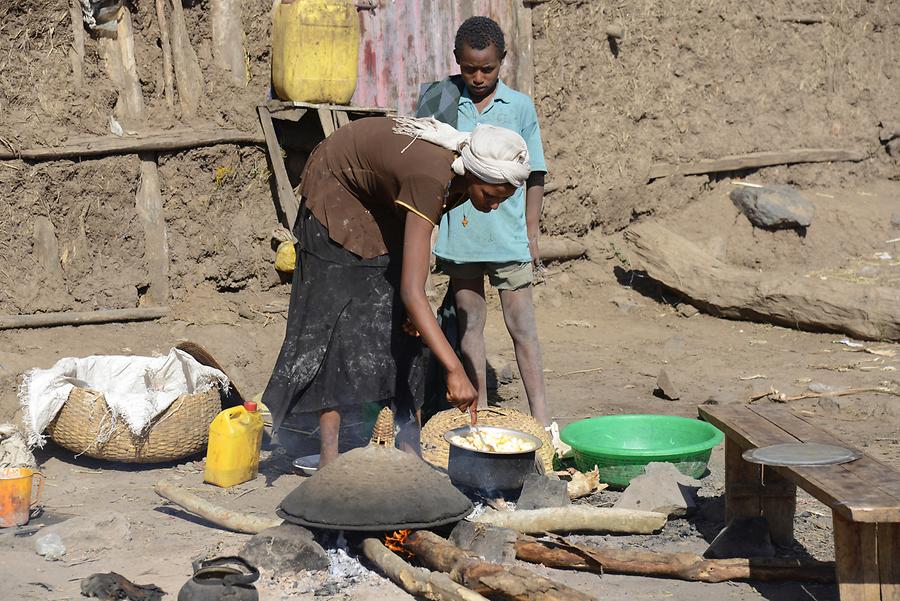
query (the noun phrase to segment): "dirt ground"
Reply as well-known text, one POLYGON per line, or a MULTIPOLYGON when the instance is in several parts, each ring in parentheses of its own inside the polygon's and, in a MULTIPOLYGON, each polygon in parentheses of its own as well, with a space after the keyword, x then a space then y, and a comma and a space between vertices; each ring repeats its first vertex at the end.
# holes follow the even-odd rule
MULTIPOLYGON (((679 313, 672 298, 654 293, 652 286, 622 285, 615 275, 622 264, 617 236, 589 236, 591 259, 549 267, 546 281, 535 289, 552 414, 563 424, 592 415, 645 412, 695 416, 698 403, 743 403, 752 393, 774 387, 791 395, 805 391, 814 382, 839 388, 873 386, 896 377, 899 358, 860 353, 835 343, 842 336, 799 332, 769 325, 716 319, 702 314, 688 318, 679 313), (653 395, 657 373, 663 366, 681 388, 681 400, 669 401, 653 395)), ((48 562, 34 554, 34 538, 5 535, 0 555, 10 599, 77 599, 78 579, 99 571, 117 571, 140 583, 152 582, 173 593, 189 577, 191 558, 237 551, 248 536, 221 531, 164 503, 152 491, 152 484, 163 477, 174 478, 199 494, 229 507, 267 515, 303 477, 292 473, 283 454, 266 453, 259 479, 225 491, 203 484, 201 462, 136 468, 79 458, 50 444, 38 456, 47 479, 43 524, 74 517, 101 521, 97 535, 65 539, 69 550, 61 561, 48 562)), ((159 354, 181 339, 197 340, 213 353, 248 395, 264 386, 284 333, 284 314, 260 312, 264 306, 286 306, 289 289, 283 286, 264 293, 217 294, 180 303, 175 316, 157 323, 4 332, 0 361, 4 373, 2 405, 8 418, 13 407, 15 375, 33 366, 47 367, 60 357, 90 353, 159 354)), ((865 395, 796 401, 790 408, 874 456, 900 469, 900 397, 865 395)), ((657 599, 662 591, 673 598, 797 600, 807 593, 817 600, 836 599, 835 588, 822 585, 700 584, 622 576, 603 576, 539 570, 600 598, 613 594, 628 599, 657 599)), ((723 460, 721 447, 715 451, 702 491, 702 509, 694 518, 670 521, 661 535, 626 537, 587 537, 605 544, 701 552, 722 525, 723 460)), ((407 598, 390 583, 366 572, 354 579, 304 575, 291 579, 266 577, 261 586, 274 599, 358 599, 407 598)), ((778 549, 780 554, 832 559, 830 509, 801 493, 796 520, 796 546, 778 549)), ((516 363, 494 294, 487 336, 492 367, 499 372, 516 363)), ((900 185, 884 183, 868 189, 843 190, 844 196, 860 195, 886 208, 900 191, 900 185)), ((527 411, 520 380, 500 385, 491 402, 527 411)), ((603 492, 590 499, 591 504, 611 504, 617 493, 603 492)), ((900 351, 900 344, 872 344, 874 348, 900 351)))
MULTIPOLYGON (((698 403, 740 403, 771 388, 792 395, 815 389, 898 385, 899 343, 866 343, 882 354, 863 353, 837 342, 843 337, 689 314, 676 297, 635 271, 621 232, 635 220, 659 220, 730 264, 774 273, 900 287, 900 164, 878 141, 879 121, 900 121, 896 99, 900 49, 900 16, 890 0, 771 2, 644 0, 621 3, 552 0, 534 9, 535 91, 554 191, 546 197, 544 233, 579 238, 589 253, 580 261, 552 265, 534 291, 552 414, 562 425, 593 415, 646 412, 696 416, 698 403), (817 164, 645 181, 651 163, 689 161, 747 152, 816 147, 862 149, 869 158, 857 163, 817 164), (817 208, 807 235, 753 229, 727 198, 734 180, 795 185, 817 208), (676 402, 654 396, 655 378, 663 367, 682 393, 676 402), (617 43, 598 34, 609 23, 621 24, 626 36, 617 43), (795 22, 800 14, 818 16, 812 25, 795 22)), ((172 313, 160 322, 0 331, 0 421, 18 419, 17 385, 22 372, 66 357, 93 354, 161 354, 183 339, 205 345, 249 396, 263 390, 282 340, 289 290, 272 270, 271 231, 275 221, 267 161, 259 148, 226 145, 158 156, 170 255, 172 313)), ((175 478, 199 495, 236 509, 267 515, 302 480, 276 446, 266 449, 259 479, 224 491, 202 483, 202 457, 176 465, 132 467, 89 460, 49 444, 36 454, 47 480, 41 525, 70 521, 66 555, 58 562, 35 555, 34 538, 0 530, 1 598, 36 600, 79 599, 79 578, 113 570, 139 583, 157 583, 173 597, 191 573, 191 559, 237 552, 248 536, 221 531, 161 501, 151 489, 160 478, 175 478)), ((135 156, 41 163, 0 160, 0 314, 137 307, 147 284, 143 236, 134 205, 139 163, 135 156), (41 271, 33 251, 34 221, 49 218, 58 239, 62 275, 54 280, 41 271)), ((103 71, 95 40, 88 39, 83 88, 74 88, 67 53, 72 37, 65 0, 23 0, 0 9, 0 144, 24 149, 107 132, 116 92, 103 71)), ((136 50, 149 124, 162 129, 203 123, 247 129, 255 125, 254 105, 267 94, 269 0, 243 2, 250 82, 245 89, 231 89, 212 64, 205 2, 184 2, 208 97, 193 122, 165 108, 157 65, 161 61, 151 2, 134 3, 136 50)), ((531 567, 600 598, 730 600, 837 599, 834 586, 691 583, 624 576, 566 573, 531 567)), ((869 393, 792 402, 788 408, 900 470, 900 397, 869 393)), ((348 561, 335 561, 342 573, 275 578, 266 573, 260 585, 264 599, 410 599, 392 584, 348 561)), ((716 448, 703 486, 700 512, 688 519, 672 520, 658 536, 589 538, 605 544, 701 552, 723 524, 723 457, 716 448)), ((801 493, 795 525, 797 543, 778 554, 833 559, 830 510, 801 493)), ((493 370, 514 373, 491 394, 491 403, 528 410, 494 292, 486 340, 493 370)), ((617 494, 604 491, 588 501, 610 505, 617 494)))

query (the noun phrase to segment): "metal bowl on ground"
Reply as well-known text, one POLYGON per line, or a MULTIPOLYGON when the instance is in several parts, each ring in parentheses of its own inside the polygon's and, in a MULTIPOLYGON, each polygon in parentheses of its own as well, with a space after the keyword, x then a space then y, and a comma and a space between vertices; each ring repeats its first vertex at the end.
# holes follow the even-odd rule
POLYGON ((453 484, 487 492, 517 492, 521 490, 526 476, 536 470, 536 453, 543 443, 538 437, 513 429, 488 426, 480 426, 476 428, 483 434, 504 434, 524 440, 532 444, 532 448, 526 451, 508 452, 498 452, 486 450, 475 450, 458 444, 453 441, 454 437, 470 435, 473 431, 471 425, 447 431, 443 436, 450 446, 448 465, 448 474, 453 484))

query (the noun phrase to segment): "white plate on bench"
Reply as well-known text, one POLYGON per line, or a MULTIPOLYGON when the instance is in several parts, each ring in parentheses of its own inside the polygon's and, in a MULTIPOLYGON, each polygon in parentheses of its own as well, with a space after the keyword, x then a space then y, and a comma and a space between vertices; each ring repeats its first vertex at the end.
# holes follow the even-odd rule
POLYGON ((858 459, 862 456, 858 451, 834 445, 815 443, 785 443, 747 450, 741 455, 746 461, 757 464, 786 467, 800 467, 836 465, 851 462, 858 459))

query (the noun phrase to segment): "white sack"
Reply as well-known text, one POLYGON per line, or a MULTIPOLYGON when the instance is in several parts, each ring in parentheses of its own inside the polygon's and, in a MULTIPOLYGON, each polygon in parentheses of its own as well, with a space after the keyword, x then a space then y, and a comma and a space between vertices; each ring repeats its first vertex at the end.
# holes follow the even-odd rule
POLYGON ((168 355, 159 357, 125 356, 90 356, 82 358, 64 358, 48 369, 32 369, 26 373, 19 391, 19 399, 24 409, 24 421, 30 444, 41 446, 46 442, 42 433, 55 417, 67 399, 73 387, 92 389, 103 393, 113 420, 123 419, 133 433, 140 434, 153 418, 163 412, 181 395, 204 392, 215 385, 229 386, 227 376, 221 371, 201 364, 188 354, 173 347, 168 355))

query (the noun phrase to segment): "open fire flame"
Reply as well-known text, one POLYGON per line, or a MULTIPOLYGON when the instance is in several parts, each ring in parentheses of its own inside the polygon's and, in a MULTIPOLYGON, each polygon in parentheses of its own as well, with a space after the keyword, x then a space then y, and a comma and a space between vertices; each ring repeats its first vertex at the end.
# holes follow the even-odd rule
POLYGON ((392 551, 402 553, 411 557, 413 554, 403 547, 403 544, 406 540, 412 531, 408 529, 395 531, 386 536, 384 542, 385 547, 392 551))

